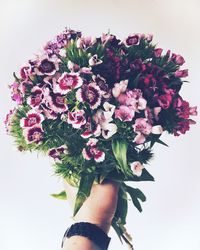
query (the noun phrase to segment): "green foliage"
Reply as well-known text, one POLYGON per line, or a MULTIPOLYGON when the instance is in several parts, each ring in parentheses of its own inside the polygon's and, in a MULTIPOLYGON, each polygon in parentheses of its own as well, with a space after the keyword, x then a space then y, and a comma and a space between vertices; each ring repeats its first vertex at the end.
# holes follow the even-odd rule
POLYGON ((125 185, 125 190, 127 191, 131 198, 134 205, 138 210, 140 212, 142 212, 142 208, 140 202, 141 200, 142 202, 146 201, 146 197, 145 196, 140 189, 136 189, 129 186, 125 185))
POLYGON ((74 217, 79 210, 83 204, 84 202, 90 194, 91 188, 94 182, 95 178, 96 177, 92 174, 88 175, 82 175, 80 181, 77 194, 76 197, 75 205, 74 210, 74 215, 73 213, 74 217))
POLYGON ((62 192, 54 194, 51 194, 52 197, 62 200, 66 200, 67 199, 67 195, 65 191, 62 191, 62 192))

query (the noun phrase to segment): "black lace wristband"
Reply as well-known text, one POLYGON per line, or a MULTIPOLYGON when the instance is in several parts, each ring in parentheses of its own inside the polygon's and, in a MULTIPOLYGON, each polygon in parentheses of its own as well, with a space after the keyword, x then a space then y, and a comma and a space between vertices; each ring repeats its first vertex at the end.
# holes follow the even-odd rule
POLYGON ((79 222, 81 223, 76 223, 71 226, 71 227, 67 229, 63 237, 62 246, 63 247, 64 242, 66 238, 70 238, 72 236, 77 235, 86 237, 92 241, 103 250, 107 250, 110 242, 111 238, 107 236, 107 234, 100 228, 97 225, 86 222, 79 222))

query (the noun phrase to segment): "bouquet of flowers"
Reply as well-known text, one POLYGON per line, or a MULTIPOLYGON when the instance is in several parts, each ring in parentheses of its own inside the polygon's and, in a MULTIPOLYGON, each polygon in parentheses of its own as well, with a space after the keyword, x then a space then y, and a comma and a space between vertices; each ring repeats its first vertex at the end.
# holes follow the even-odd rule
MULTIPOLYGON (((165 52, 152 43, 152 35, 132 34, 122 41, 110 33, 104 34, 97 38, 86 37, 79 32, 66 28, 63 32, 45 45, 40 54, 26 63, 14 77, 14 81, 10 86, 12 99, 16 102, 16 106, 7 116, 5 121, 8 132, 14 137, 20 151, 29 150, 36 150, 48 154, 54 161, 54 169, 56 174, 61 176, 72 185, 78 187, 74 216, 89 195, 93 183, 100 183, 105 179, 117 181, 120 185, 117 209, 112 224, 119 237, 131 245, 130 239, 125 229, 128 197, 132 200, 134 206, 141 212, 141 203, 146 200, 145 195, 138 189, 128 185, 126 181, 154 181, 153 177, 146 168, 153 154, 151 149, 156 142, 167 146, 160 138, 163 132, 167 132, 176 136, 183 134, 196 122, 189 117, 197 114, 197 107, 189 107, 189 103, 182 98, 179 92, 188 73, 188 69, 180 69, 185 62, 183 57, 169 51, 165 52)), ((65 192, 61 192, 58 197, 62 196, 65 192)))

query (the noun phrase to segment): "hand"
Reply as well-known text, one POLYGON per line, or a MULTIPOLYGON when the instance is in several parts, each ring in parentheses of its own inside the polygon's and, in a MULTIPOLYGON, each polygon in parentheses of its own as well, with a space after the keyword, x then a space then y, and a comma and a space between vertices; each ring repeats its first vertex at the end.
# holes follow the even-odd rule
MULTIPOLYGON (((101 184, 94 184, 91 190, 90 196, 88 197, 74 218, 75 222, 89 222, 98 225, 104 232, 108 233, 109 230, 111 225, 112 220, 114 216, 117 205, 117 202, 119 185, 117 182, 109 181, 105 181, 101 184)), ((71 205, 72 209, 74 209, 75 200, 77 191, 77 188, 75 188, 70 185, 66 182, 64 182, 64 184, 70 205, 71 205)))

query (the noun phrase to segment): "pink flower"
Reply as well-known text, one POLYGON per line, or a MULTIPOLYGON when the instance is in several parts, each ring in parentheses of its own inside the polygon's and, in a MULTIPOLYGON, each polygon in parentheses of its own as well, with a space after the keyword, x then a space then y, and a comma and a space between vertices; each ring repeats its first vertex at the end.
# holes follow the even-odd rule
POLYGON ((77 100, 81 102, 85 102, 88 103, 91 109, 96 109, 101 103, 101 91, 99 87, 95 82, 92 82, 88 84, 84 84, 83 83, 82 88, 78 89, 77 93, 76 91, 76 96, 77 100))
POLYGON ((170 107, 172 100, 172 96, 170 94, 166 94, 164 95, 160 95, 158 98, 158 102, 161 108, 166 109, 168 109, 170 107))
POLYGON ((28 112, 26 118, 22 118, 20 121, 20 125, 22 128, 33 127, 33 126, 41 124, 44 119, 44 116, 43 115, 39 113, 34 111, 35 110, 32 110, 28 112))
POLYGON ((89 160, 93 159, 97 162, 101 162, 104 161, 105 157, 105 153, 97 148, 97 144, 98 140, 94 138, 90 138, 87 144, 85 145, 88 147, 84 148, 83 147, 82 154, 84 159, 89 160))
POLYGON ((32 108, 39 107, 43 101, 44 96, 43 94, 43 90, 37 86, 36 86, 32 88, 31 91, 31 95, 27 98, 27 102, 32 108))
POLYGON ((121 119, 120 120, 125 122, 128 121, 132 121, 132 120, 135 115, 135 111, 132 109, 124 105, 120 105, 122 106, 119 106, 119 108, 115 110, 115 118, 121 119))
POLYGON ((135 162, 130 163, 131 169, 134 175, 138 176, 138 177, 142 175, 142 171, 144 167, 143 166, 139 161, 135 161, 135 162))
POLYGON ((115 98, 118 98, 120 94, 125 92, 127 88, 128 84, 128 80, 123 80, 118 83, 115 83, 114 86, 113 90, 112 88, 112 93, 115 98))
POLYGON ((32 74, 32 69, 30 64, 28 64, 24 66, 20 69, 20 75, 23 80, 28 80, 29 78, 32 74))
POLYGON ((76 64, 69 60, 67 64, 68 69, 72 72, 76 72, 80 70, 80 66, 76 64))
POLYGON ((7 134, 8 133, 10 133, 12 126, 12 120, 16 112, 16 108, 15 108, 11 110, 10 111, 6 116, 6 119, 4 121, 5 126, 7 134))
POLYGON ((141 35, 139 34, 132 34, 134 35, 129 35, 128 38, 126 38, 124 42, 126 46, 129 46, 127 47, 134 45, 139 45, 141 37, 141 35))
POLYGON ((11 89, 11 93, 12 91, 11 96, 12 100, 16 102, 18 104, 16 105, 21 105, 23 102, 23 93, 21 91, 21 84, 17 83, 19 82, 15 82, 9 86, 11 89))
POLYGON ((48 155, 54 159, 54 161, 59 162, 61 161, 62 157, 62 155, 64 155, 68 154, 68 149, 66 145, 64 145, 62 146, 57 148, 53 148, 49 150, 48 155))
POLYGON ((85 115, 85 111, 83 110, 77 110, 79 111, 69 112, 68 113, 68 117, 67 122, 70 124, 72 124, 72 127, 78 129, 82 127, 82 126, 86 124, 86 119, 84 115, 85 115))
POLYGON ((186 70, 177 70, 175 73, 175 77, 179 77, 182 78, 183 77, 187 77, 188 75, 188 69, 184 69, 186 70))
POLYGON ((25 139, 28 144, 33 143, 33 142, 38 144, 38 143, 42 142, 44 132, 41 126, 36 125, 36 126, 25 129, 24 128, 23 134, 25 138, 25 139))
POLYGON ((133 126, 134 132, 138 133, 138 132, 143 134, 146 135, 150 134, 152 129, 152 126, 149 124, 147 119, 145 118, 138 118, 135 120, 135 124, 133 126))
POLYGON ((70 73, 64 72, 58 80, 57 83, 55 83, 53 87, 53 91, 56 93, 59 93, 63 95, 68 93, 69 92, 73 89, 75 89, 81 86, 83 82, 82 78, 76 73, 70 73))
POLYGON ((90 37, 82 37, 78 39, 77 42, 77 47, 79 48, 86 49, 91 46, 96 42, 96 38, 90 37))
POLYGON ((159 48, 158 48, 154 50, 154 56, 158 58, 161 56, 163 49, 159 48))

